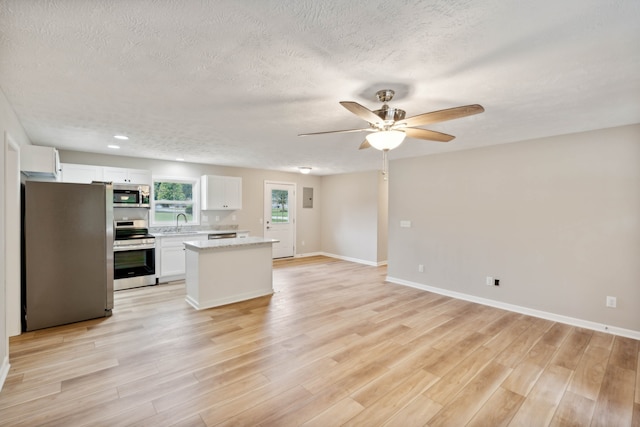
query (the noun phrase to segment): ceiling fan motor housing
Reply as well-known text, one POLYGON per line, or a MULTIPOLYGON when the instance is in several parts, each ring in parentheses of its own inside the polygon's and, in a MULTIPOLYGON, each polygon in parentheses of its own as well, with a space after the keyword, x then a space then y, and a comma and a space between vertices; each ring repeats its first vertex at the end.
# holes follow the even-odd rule
POLYGON ((404 119, 406 114, 405 110, 395 108, 391 108, 385 104, 381 109, 373 111, 374 113, 382 119, 384 127, 388 127, 393 125, 396 122, 404 119))

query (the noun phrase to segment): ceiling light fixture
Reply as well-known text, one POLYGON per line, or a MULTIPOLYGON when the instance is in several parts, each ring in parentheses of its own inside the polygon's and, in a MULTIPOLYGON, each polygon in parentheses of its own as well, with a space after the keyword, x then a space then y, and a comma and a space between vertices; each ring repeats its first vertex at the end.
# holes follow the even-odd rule
POLYGON ((182 158, 178 157, 177 159, 176 157, 176 161, 184 161, 184 158, 182 158))
POLYGON ((299 167, 299 169, 300 173, 305 174, 309 174, 311 172, 312 168, 310 167, 299 167))
POLYGON ((385 131, 380 131, 372 133, 366 136, 366 141, 373 147, 383 152, 383 157, 382 174, 387 181, 388 177, 388 152, 400 146, 406 137, 406 133, 404 131, 394 130, 387 130, 385 131))
POLYGON ((123 135, 114 135, 115 140, 116 139, 123 140, 128 140, 129 138, 127 136, 123 135))
POLYGON ((372 147, 382 151, 394 149, 401 145, 404 140, 406 135, 405 132, 397 130, 389 130, 387 131, 380 131, 371 133, 365 137, 366 139, 372 147))
POLYGON ((107 146, 109 147, 107 148, 114 149, 120 149, 120 146, 111 144, 107 146))

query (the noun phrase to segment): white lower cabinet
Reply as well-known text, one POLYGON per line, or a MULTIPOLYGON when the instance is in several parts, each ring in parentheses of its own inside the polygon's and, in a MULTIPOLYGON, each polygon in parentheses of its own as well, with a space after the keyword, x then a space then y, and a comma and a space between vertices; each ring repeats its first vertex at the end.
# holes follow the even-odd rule
POLYGON ((176 280, 180 280, 185 278, 185 254, 184 241, 200 241, 209 239, 207 234, 199 235, 191 235, 160 237, 156 237, 156 261, 160 264, 156 266, 157 275, 160 282, 164 282, 176 280))

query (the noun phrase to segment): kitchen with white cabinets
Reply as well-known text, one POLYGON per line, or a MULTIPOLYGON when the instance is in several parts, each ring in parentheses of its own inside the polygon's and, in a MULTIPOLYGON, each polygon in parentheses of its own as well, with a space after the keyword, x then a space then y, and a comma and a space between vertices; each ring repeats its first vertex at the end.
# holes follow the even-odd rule
MULTIPOLYGON (((156 237, 155 254, 156 283, 162 283, 185 280, 186 274, 185 242, 204 242, 224 237, 232 233, 232 237, 240 239, 249 237, 250 229, 239 229, 239 224, 211 224, 203 223, 178 226, 176 213, 176 227, 171 227, 167 225, 150 227, 150 233, 156 237)), ((222 175, 205 174, 199 177, 200 210, 208 213, 215 222, 221 217, 236 219, 236 213, 242 209, 243 201, 243 177, 222 175)), ((153 185, 152 170, 70 163, 61 163, 61 180, 67 182, 86 183, 94 181, 109 181, 115 183, 153 185)), ((139 217, 139 211, 125 209, 120 211, 120 216, 131 213, 139 217)))
MULTIPOLYGON (((180 231, 247 230, 250 236, 263 236, 265 228, 264 189, 264 181, 271 181, 296 183, 298 189, 314 188, 317 196, 320 189, 321 175, 302 175, 296 170, 292 172, 215 165, 176 161, 171 159, 153 159, 73 151, 61 149, 60 154, 62 180, 67 181, 89 182, 93 180, 103 180, 105 168, 147 171, 147 183, 153 185, 154 181, 163 178, 190 179, 197 187, 193 190, 198 192, 198 205, 189 224, 185 224, 180 220, 180 231), (218 194, 212 192, 213 188, 223 189, 218 194), (84 174, 84 178, 77 177, 84 174)), ((318 195, 313 208, 302 208, 302 197, 297 197, 295 248, 296 256, 321 253, 321 229, 319 225, 321 218, 321 199, 318 195)), ((150 232, 155 235, 162 231, 175 231, 175 216, 171 223, 159 224, 150 216, 150 232)), ((174 275, 165 276, 162 271, 162 256, 158 250, 158 277, 174 277, 174 275)), ((162 235, 156 242, 157 249, 161 247, 162 235)))

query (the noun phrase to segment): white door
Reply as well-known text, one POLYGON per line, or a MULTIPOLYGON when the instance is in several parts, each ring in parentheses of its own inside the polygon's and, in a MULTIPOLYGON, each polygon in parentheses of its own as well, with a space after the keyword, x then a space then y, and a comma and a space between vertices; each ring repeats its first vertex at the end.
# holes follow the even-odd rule
POLYGON ((295 253, 294 243, 295 241, 295 210, 296 204, 295 187, 295 183, 286 183, 265 181, 264 214, 264 237, 278 240, 279 242, 273 244, 273 258, 293 257, 295 253))

